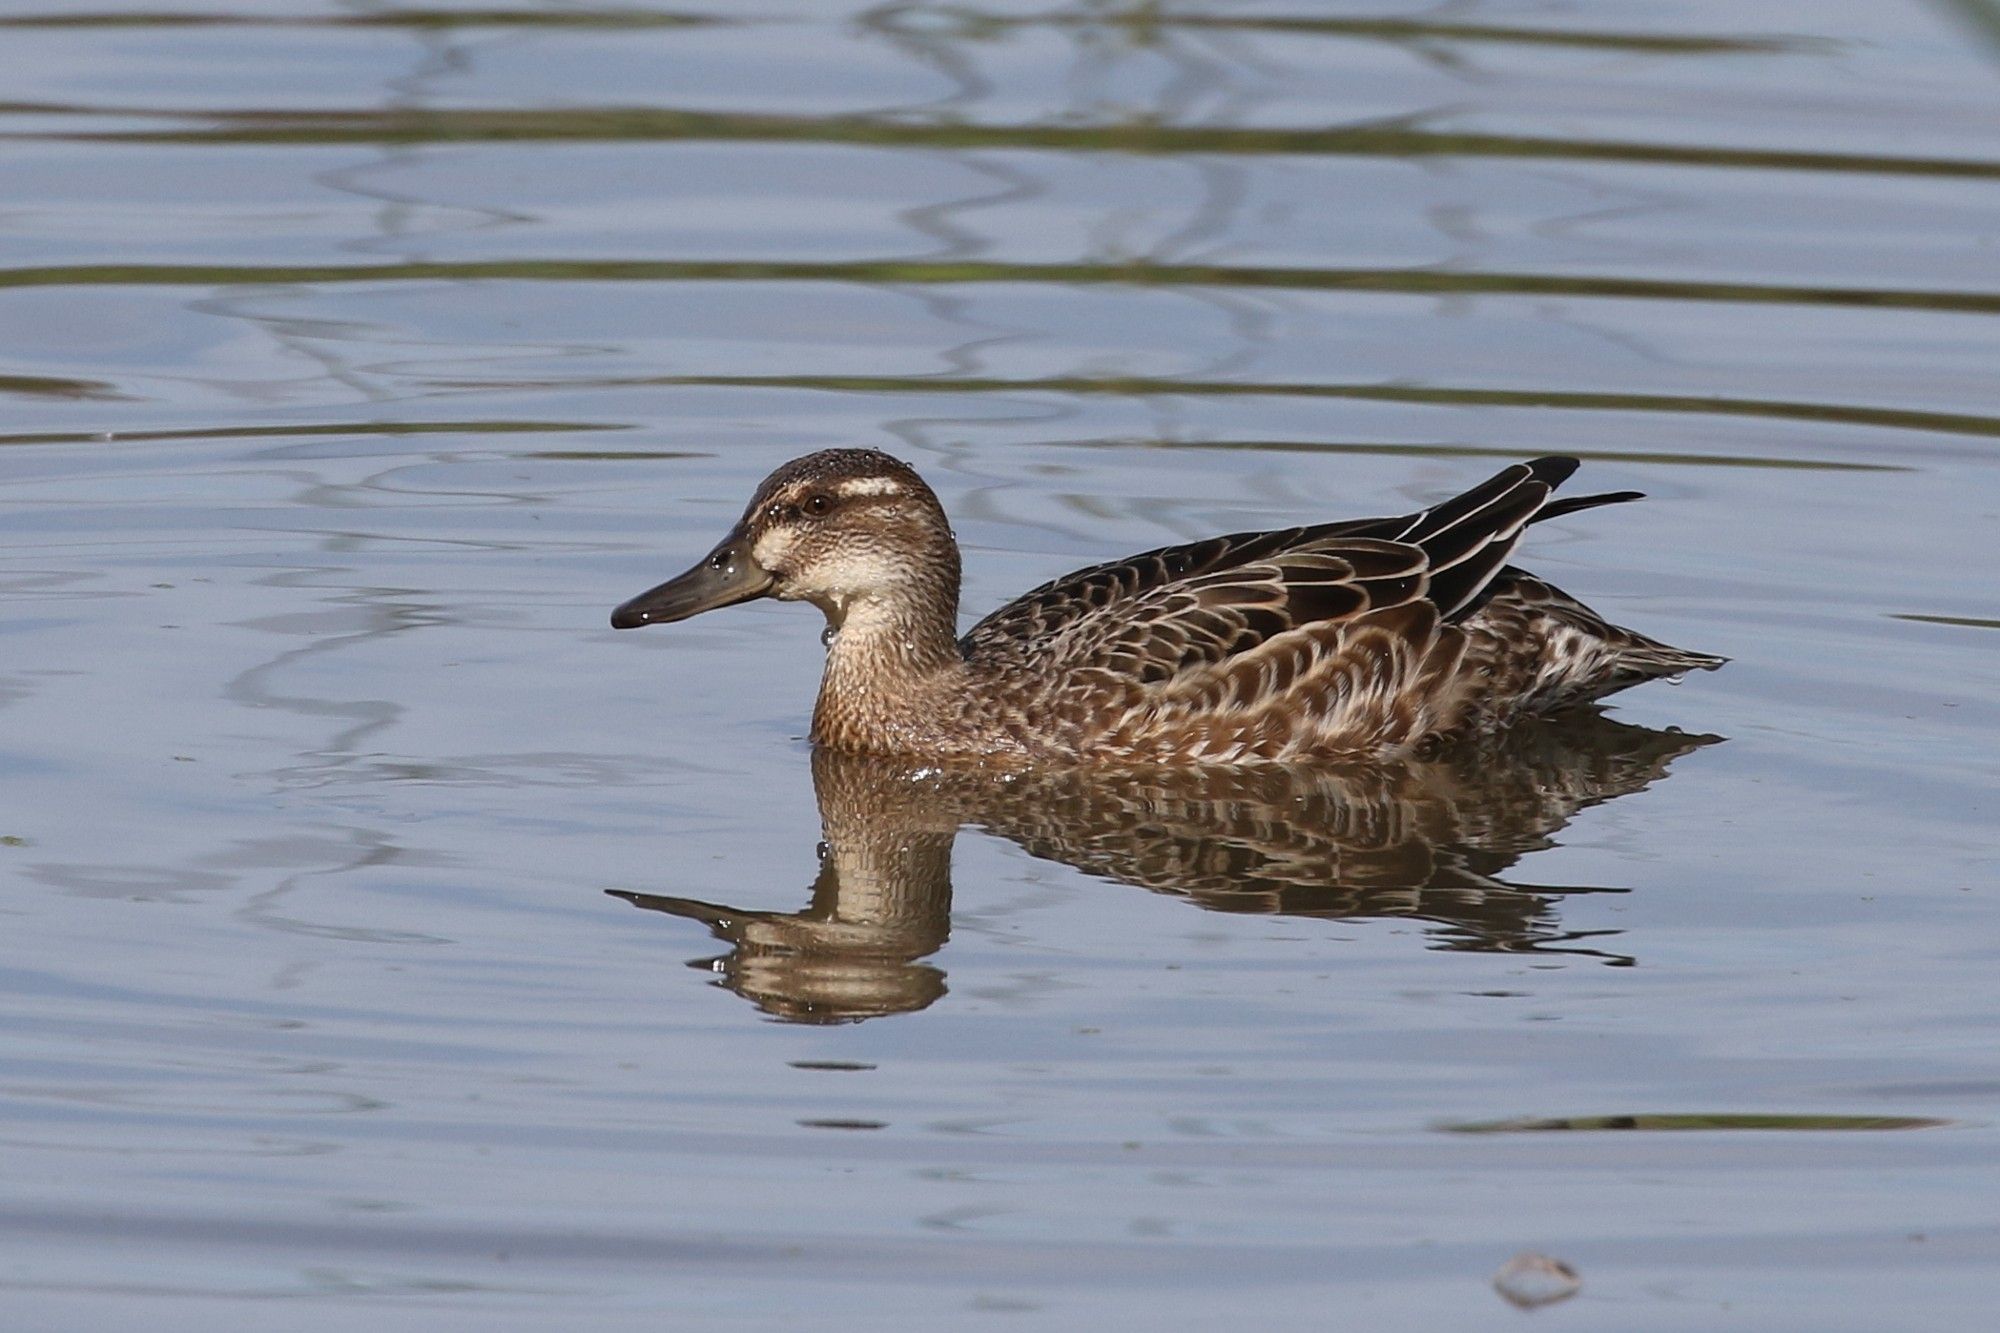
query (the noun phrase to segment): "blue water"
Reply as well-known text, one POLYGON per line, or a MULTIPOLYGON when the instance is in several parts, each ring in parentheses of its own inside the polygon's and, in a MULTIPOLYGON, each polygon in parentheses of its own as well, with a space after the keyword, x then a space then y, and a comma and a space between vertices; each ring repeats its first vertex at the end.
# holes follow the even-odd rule
POLYGON ((1490 1277, 1522 1249, 1572 1264, 1583 1286, 1537 1322, 1618 1330, 1978 1328, 2000 1275, 2000 875, 2000 603, 1989 566, 2000 509, 2000 21, 1986 4, 1662 0, 1604 5, 736 6, 426 10, 296 1, 173 9, 76 1, 0 8, 0 877, 8 923, 0 949, 0 1309, 9 1328, 414 1329, 1158 1325, 1515 1327, 1490 1277), (1410 508, 1541 451, 1583 455, 1580 483, 1652 498, 1536 529, 1521 562, 1644 633, 1735 659, 1724 672, 1619 696, 1610 721, 1648 733, 1559 738, 1522 770, 1427 778, 1408 794, 1286 789, 1139 821, 1153 793, 1055 791, 1022 805, 816 777, 803 734, 821 657, 814 613, 765 603, 638 635, 606 629, 607 609, 707 551, 770 467, 826 446, 883 447, 915 463, 942 495, 965 547, 971 616, 1067 569, 1186 537, 1410 508), (1596 772, 1576 755, 1650 747, 1658 765, 1596 772))

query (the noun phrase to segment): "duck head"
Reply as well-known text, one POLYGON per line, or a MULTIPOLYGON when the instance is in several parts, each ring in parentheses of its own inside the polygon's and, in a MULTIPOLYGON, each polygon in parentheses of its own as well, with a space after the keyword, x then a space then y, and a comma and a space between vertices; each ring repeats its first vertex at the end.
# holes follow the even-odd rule
POLYGON ((611 614, 612 627, 623 629, 680 621, 709 610, 765 597, 816 604, 837 632, 857 613, 878 612, 885 621, 903 620, 942 608, 948 625, 955 616, 960 572, 957 547, 940 502, 915 471, 895 458, 875 450, 847 449, 817 452, 787 463, 762 481, 739 521, 712 551, 688 571, 621 604, 611 614))

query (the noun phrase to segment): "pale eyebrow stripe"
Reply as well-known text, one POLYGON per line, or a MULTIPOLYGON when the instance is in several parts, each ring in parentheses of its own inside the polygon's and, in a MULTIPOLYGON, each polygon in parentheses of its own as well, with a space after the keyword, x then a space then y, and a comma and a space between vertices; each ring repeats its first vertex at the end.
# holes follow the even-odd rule
POLYGON ((842 481, 837 489, 839 495, 846 497, 899 494, 904 490, 901 482, 891 477, 863 477, 842 481))

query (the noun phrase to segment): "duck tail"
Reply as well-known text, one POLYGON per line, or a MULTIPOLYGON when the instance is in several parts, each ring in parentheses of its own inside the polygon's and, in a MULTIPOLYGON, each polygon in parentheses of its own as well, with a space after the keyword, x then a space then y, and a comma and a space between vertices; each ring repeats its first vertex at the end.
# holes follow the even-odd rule
POLYGON ((1466 628, 1471 636, 1471 652, 1509 680, 1510 690, 1520 712, 1548 712, 1595 700, 1650 680, 1681 677, 1691 671, 1718 669, 1728 658, 1679 648, 1610 622, 1560 589, 1511 567, 1495 580, 1493 597, 1466 628))

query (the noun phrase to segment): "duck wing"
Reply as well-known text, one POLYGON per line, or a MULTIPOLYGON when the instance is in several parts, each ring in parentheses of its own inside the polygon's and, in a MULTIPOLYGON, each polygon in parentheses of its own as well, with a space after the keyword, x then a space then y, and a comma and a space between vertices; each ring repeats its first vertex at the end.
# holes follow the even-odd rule
MULTIPOLYGON (((1107 672, 1128 684, 1156 687, 1201 674, 1294 630, 1314 629, 1321 640, 1365 623, 1395 634, 1425 637, 1472 610, 1512 552, 1526 526, 1549 507, 1550 493, 1579 466, 1574 458, 1547 457, 1511 466, 1456 497, 1412 514, 1263 532, 1241 533, 1155 550, 1076 572, 1032 591, 988 616, 963 637, 960 648, 975 662, 1026 664, 1044 676, 1107 672), (1398 617, 1379 613, 1409 607, 1398 617)), ((1585 498, 1593 504, 1631 497, 1622 495, 1585 498)), ((1570 501, 1564 513, 1586 505, 1570 501)))

